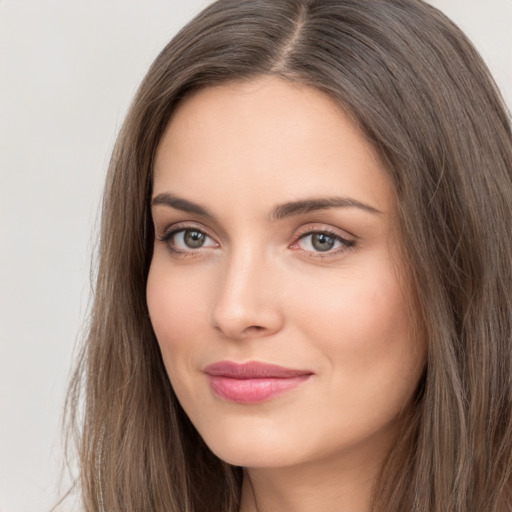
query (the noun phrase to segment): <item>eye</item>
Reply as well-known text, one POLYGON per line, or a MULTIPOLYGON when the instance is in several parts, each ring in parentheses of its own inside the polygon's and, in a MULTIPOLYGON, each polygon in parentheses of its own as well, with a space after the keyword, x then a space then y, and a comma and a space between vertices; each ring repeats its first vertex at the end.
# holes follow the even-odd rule
POLYGON ((161 240, 167 243, 170 249, 177 252, 188 252, 208 247, 217 247, 218 245, 214 240, 201 230, 194 228, 183 228, 179 229, 176 229, 165 235, 161 240))
POLYGON ((342 252, 355 244, 355 242, 344 238, 339 235, 329 231, 311 231, 301 235, 291 248, 295 249, 298 248, 312 253, 327 254, 337 254, 338 252, 342 252))

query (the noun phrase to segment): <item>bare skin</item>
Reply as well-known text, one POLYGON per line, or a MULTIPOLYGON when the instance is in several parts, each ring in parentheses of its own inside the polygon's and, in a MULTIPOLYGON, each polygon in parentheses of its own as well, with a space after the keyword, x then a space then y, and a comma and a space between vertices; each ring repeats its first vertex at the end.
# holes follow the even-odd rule
POLYGON ((412 336, 407 302, 411 294, 397 258, 392 185, 375 152, 356 127, 331 98, 311 88, 268 77, 242 84, 230 84, 204 89, 182 103, 173 116, 156 154, 152 210, 156 237, 147 288, 148 307, 169 377, 180 403, 211 450, 224 461, 246 468, 240 512, 368 512, 374 478, 397 433, 395 420, 414 394, 425 362, 425 342, 412 336), (299 385, 257 400, 260 381, 233 387, 231 380, 221 376, 235 395, 224 394, 208 371, 210 365, 226 361, 240 365, 254 361, 304 372, 299 385))

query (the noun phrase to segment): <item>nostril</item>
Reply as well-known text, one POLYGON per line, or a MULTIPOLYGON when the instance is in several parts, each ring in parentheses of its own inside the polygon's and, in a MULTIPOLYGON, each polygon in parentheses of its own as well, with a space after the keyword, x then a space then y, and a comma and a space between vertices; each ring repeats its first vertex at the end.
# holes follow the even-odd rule
POLYGON ((245 327, 244 332, 246 334, 254 334, 264 330, 264 328, 260 326, 250 326, 246 328, 245 327))
POLYGON ((227 336, 234 339, 236 338, 240 339, 245 338, 256 337, 260 335, 266 331, 265 327, 259 326, 257 325, 249 326, 240 330, 236 330, 232 331, 226 326, 222 327, 217 325, 215 329, 227 336))

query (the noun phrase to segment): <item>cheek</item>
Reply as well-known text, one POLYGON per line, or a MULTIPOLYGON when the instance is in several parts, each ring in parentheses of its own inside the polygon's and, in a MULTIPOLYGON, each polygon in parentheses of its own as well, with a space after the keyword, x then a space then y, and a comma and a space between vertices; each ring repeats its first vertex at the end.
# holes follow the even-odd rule
POLYGON ((351 390, 350 395, 363 401, 374 395, 376 389, 382 388, 402 404, 414 390, 426 357, 425 342, 417 338, 411 327, 410 309, 406 304, 405 298, 407 294, 393 273, 384 266, 372 271, 360 272, 344 277, 343 281, 334 286, 321 288, 321 293, 315 292, 304 294, 301 305, 297 307, 297 322, 301 322, 303 332, 307 333, 307 338, 327 357, 333 389, 351 390))
POLYGON ((177 272, 170 269, 162 262, 157 259, 152 262, 149 272, 146 292, 148 308, 152 325, 163 355, 166 366, 173 360, 169 355, 183 352, 192 348, 191 340, 195 339, 194 333, 200 328, 205 319, 207 299, 207 291, 204 285, 204 280, 191 278, 186 272, 177 272))
POLYGON ((308 288, 308 293, 298 297, 300 303, 295 307, 302 324, 316 334, 319 339, 331 339, 336 346, 351 345, 351 348, 364 350, 377 347, 408 336, 408 316, 399 283, 389 274, 382 272, 363 275, 343 276, 339 283, 331 283, 327 286, 308 288))

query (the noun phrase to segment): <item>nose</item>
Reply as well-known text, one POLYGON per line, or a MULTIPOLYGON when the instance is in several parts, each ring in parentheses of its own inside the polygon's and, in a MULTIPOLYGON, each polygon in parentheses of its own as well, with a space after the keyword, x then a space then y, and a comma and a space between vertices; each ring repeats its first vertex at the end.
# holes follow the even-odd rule
POLYGON ((279 299, 279 286, 272 263, 254 251, 247 250, 238 254, 233 253, 227 261, 223 272, 219 277, 218 293, 212 308, 212 326, 225 337, 235 340, 268 336, 277 332, 282 328, 284 321, 283 311, 279 299))

